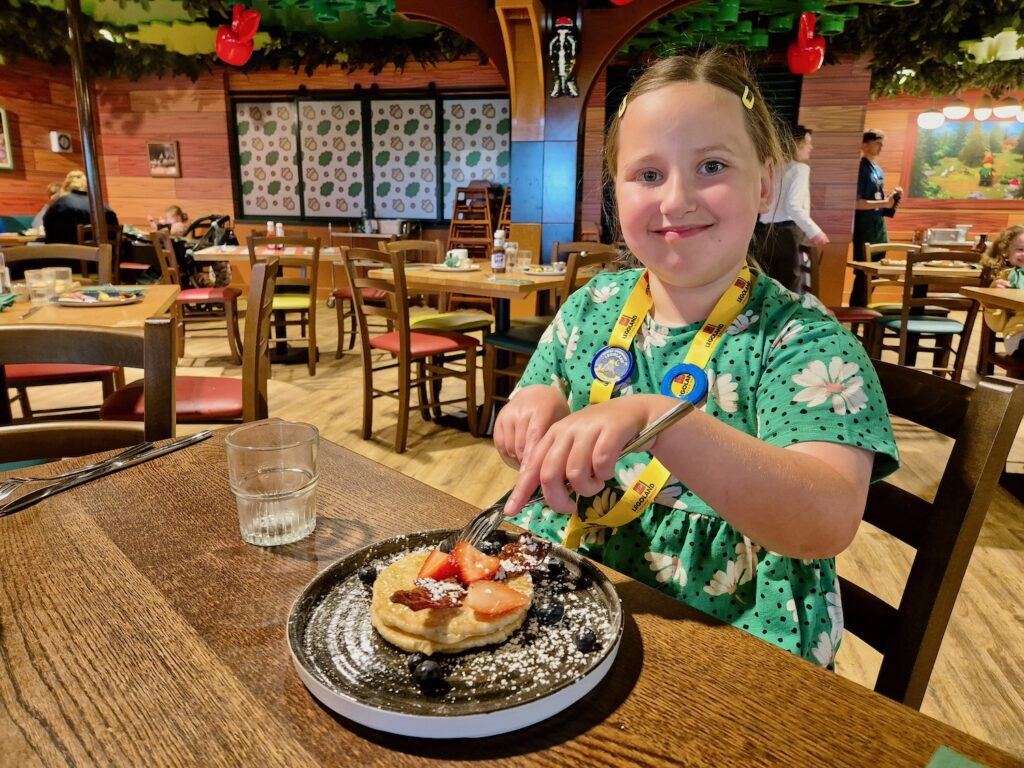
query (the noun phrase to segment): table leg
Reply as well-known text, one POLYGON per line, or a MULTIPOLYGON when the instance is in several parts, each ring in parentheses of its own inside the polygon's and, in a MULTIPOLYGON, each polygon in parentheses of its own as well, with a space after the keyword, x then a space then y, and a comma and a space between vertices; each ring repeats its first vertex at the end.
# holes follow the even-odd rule
POLYGON ((12 412, 6 383, 5 370, 4 366, 0 364, 0 394, 2 394, 2 398, 0 398, 0 424, 11 424, 13 420, 12 412))

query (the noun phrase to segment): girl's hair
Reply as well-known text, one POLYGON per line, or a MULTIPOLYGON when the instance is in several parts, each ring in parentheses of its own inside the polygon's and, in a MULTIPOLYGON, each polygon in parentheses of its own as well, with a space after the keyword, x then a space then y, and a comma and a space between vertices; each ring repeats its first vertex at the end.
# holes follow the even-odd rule
POLYGON ((65 194, 74 191, 87 191, 88 187, 86 175, 82 170, 72 170, 67 173, 62 189, 65 194))
POLYGON ((990 247, 982 258, 981 263, 983 267, 982 283, 986 285, 998 278, 998 273, 1009 266, 1008 255, 1011 243, 1024 234, 1024 225, 1014 225, 1008 227, 999 233, 991 243, 990 247))
MULTIPOLYGON (((749 108, 742 109, 747 131, 755 147, 759 162, 768 162, 777 169, 781 168, 786 155, 781 145, 776 122, 744 62, 717 49, 712 49, 697 55, 677 55, 662 59, 650 66, 632 85, 608 128, 605 145, 605 179, 613 191, 618 159, 620 126, 623 117, 631 102, 643 95, 677 83, 707 83, 731 92, 749 108)), ((618 237, 618 224, 615 216, 615 229, 618 237)))
POLYGON ((180 206, 174 205, 166 207, 165 213, 176 218, 180 223, 188 223, 188 215, 182 210, 180 206))

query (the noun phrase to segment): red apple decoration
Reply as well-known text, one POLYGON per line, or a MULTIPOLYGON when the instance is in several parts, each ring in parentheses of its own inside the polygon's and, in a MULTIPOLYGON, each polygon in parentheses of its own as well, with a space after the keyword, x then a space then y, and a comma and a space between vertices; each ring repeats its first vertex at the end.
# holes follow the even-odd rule
POLYGON ((230 26, 223 25, 219 27, 216 39, 216 54, 222 61, 235 66, 242 66, 248 61, 254 51, 253 39, 258 29, 261 17, 258 11, 248 9, 240 4, 234 4, 232 11, 232 21, 230 26))
POLYGON ((801 13, 799 21, 797 35, 797 39, 788 46, 787 59, 790 71, 796 74, 805 75, 810 74, 818 70, 823 63, 825 51, 825 42, 823 38, 814 34, 816 15, 812 13, 801 13))

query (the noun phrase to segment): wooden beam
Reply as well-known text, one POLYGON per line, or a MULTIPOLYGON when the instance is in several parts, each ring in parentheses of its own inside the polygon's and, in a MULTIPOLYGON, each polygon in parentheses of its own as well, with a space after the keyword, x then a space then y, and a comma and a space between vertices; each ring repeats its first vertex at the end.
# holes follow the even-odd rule
POLYGON ((497 0, 495 9, 500 25, 509 64, 509 74, 512 122, 512 139, 518 141, 541 141, 544 135, 544 108, 546 96, 545 79, 545 52, 541 40, 541 28, 544 22, 545 10, 539 0, 497 0))

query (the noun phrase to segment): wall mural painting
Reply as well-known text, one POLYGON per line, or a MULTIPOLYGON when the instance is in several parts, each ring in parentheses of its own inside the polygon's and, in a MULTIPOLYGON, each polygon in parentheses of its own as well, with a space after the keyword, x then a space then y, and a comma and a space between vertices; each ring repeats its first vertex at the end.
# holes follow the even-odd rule
POLYGON ((1024 124, 1014 121, 955 121, 948 121, 937 129, 918 129, 914 155, 912 159, 909 192, 909 197, 939 200, 1024 200, 1024 124))
POLYGON ((443 108, 444 130, 444 218, 450 219, 453 211, 455 188, 468 185, 471 180, 483 179, 502 186, 509 184, 510 154, 510 108, 508 99, 445 99, 443 108))
POLYGON ((297 106, 291 101, 275 102, 240 102, 236 104, 236 124, 238 140, 239 170, 242 198, 242 215, 260 218, 267 216, 300 216, 297 151, 297 106))
POLYGON ((371 104, 371 115, 373 158, 373 188, 374 215, 378 218, 421 219, 433 220, 438 218, 436 203, 437 186, 436 169, 437 152, 436 143, 436 102, 432 100, 373 100, 371 104))
POLYGON ((361 101, 300 101, 299 106, 303 177, 303 203, 306 216, 361 217, 365 214, 364 156, 361 101))

